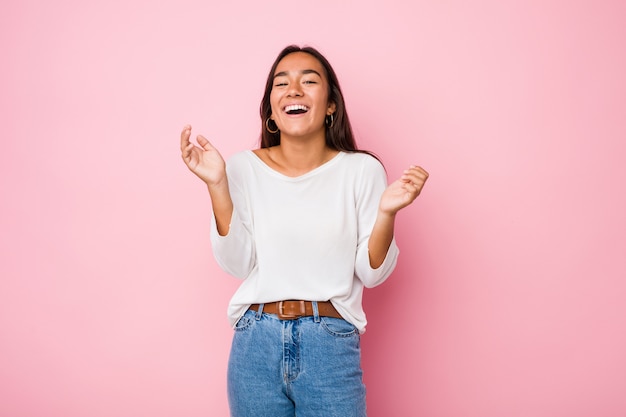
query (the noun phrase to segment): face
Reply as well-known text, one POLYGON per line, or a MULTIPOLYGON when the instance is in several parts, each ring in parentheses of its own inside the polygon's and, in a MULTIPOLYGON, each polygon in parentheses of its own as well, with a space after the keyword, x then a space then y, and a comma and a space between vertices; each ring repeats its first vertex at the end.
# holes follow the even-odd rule
POLYGON ((281 60, 275 70, 272 90, 270 96, 270 101, 272 112, 271 119, 273 119, 281 132, 281 137, 297 137, 321 135, 325 135, 325 119, 327 115, 332 114, 335 110, 335 104, 328 101, 328 83, 323 66, 316 58, 306 52, 296 52, 288 55, 281 60))

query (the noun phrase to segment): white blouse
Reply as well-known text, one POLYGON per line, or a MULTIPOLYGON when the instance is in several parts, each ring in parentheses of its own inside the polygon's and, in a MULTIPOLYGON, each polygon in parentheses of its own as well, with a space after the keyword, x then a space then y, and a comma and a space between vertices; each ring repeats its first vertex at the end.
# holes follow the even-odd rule
POLYGON ((384 281, 395 268, 399 252, 394 238, 382 265, 377 270, 370 267, 368 251, 368 242, 377 214, 380 197, 387 185, 386 174, 381 163, 368 154, 339 152, 332 160, 299 177, 288 177, 272 169, 250 150, 233 155, 227 163, 229 187, 234 206, 229 232, 226 236, 219 236, 214 217, 211 228, 211 242, 216 261, 226 272, 243 280, 230 302, 227 315, 233 326, 251 304, 288 300, 331 301, 339 313, 363 333, 366 325, 366 317, 362 307, 363 288, 376 286, 384 281))

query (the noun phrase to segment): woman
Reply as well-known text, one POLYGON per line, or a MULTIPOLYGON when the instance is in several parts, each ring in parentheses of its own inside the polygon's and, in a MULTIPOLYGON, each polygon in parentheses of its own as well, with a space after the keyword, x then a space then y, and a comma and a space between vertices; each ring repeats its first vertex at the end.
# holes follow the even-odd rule
POLYGON ((387 187, 384 167, 370 153, 357 150, 336 75, 327 60, 315 48, 290 46, 279 54, 269 74, 261 107, 262 132, 260 149, 238 153, 226 164, 214 146, 202 136, 197 137, 198 146, 190 142, 191 127, 186 125, 181 134, 182 157, 189 169, 207 184, 214 214, 211 233, 214 256, 225 271, 244 280, 230 302, 228 314, 235 330, 228 367, 228 390, 231 415, 257 417, 365 416, 365 388, 362 381, 359 337, 364 331, 366 322, 361 303, 363 288, 378 285, 386 279, 395 267, 398 251, 393 235, 396 212, 414 202, 429 175, 421 167, 412 166, 397 180, 387 187))

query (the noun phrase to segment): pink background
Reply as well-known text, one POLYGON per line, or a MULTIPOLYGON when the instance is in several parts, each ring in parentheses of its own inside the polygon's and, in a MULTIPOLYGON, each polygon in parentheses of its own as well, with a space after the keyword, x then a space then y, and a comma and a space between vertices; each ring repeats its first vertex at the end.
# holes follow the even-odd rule
POLYGON ((410 163, 420 163, 432 174, 420 200, 398 217, 397 238, 402 251, 400 265, 387 283, 365 294, 370 326, 362 341, 370 416, 471 417, 616 417, 626 415, 626 171, 626 3, 618 1, 394 1, 238 2, 112 0, 95 2, 83 1, 4 0, 0 8, 0 138, 0 417, 117 417, 226 416, 225 372, 231 333, 224 312, 238 281, 220 271, 209 252, 209 195, 179 159, 178 133, 186 122, 213 140, 225 156, 256 146, 259 130, 258 107, 268 69, 279 50, 288 43, 311 44, 326 54, 338 73, 361 146, 379 153, 393 179, 410 163))

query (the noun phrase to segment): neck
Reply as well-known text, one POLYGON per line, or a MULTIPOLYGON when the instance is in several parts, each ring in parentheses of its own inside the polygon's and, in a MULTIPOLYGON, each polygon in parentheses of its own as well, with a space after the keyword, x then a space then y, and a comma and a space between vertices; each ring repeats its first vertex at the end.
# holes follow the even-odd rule
POLYGON ((308 141, 301 138, 292 141, 288 138, 281 138, 281 143, 279 146, 268 148, 268 157, 286 174, 292 176, 298 176, 306 173, 320 166, 334 157, 339 152, 326 146, 324 136, 321 139, 308 141))

